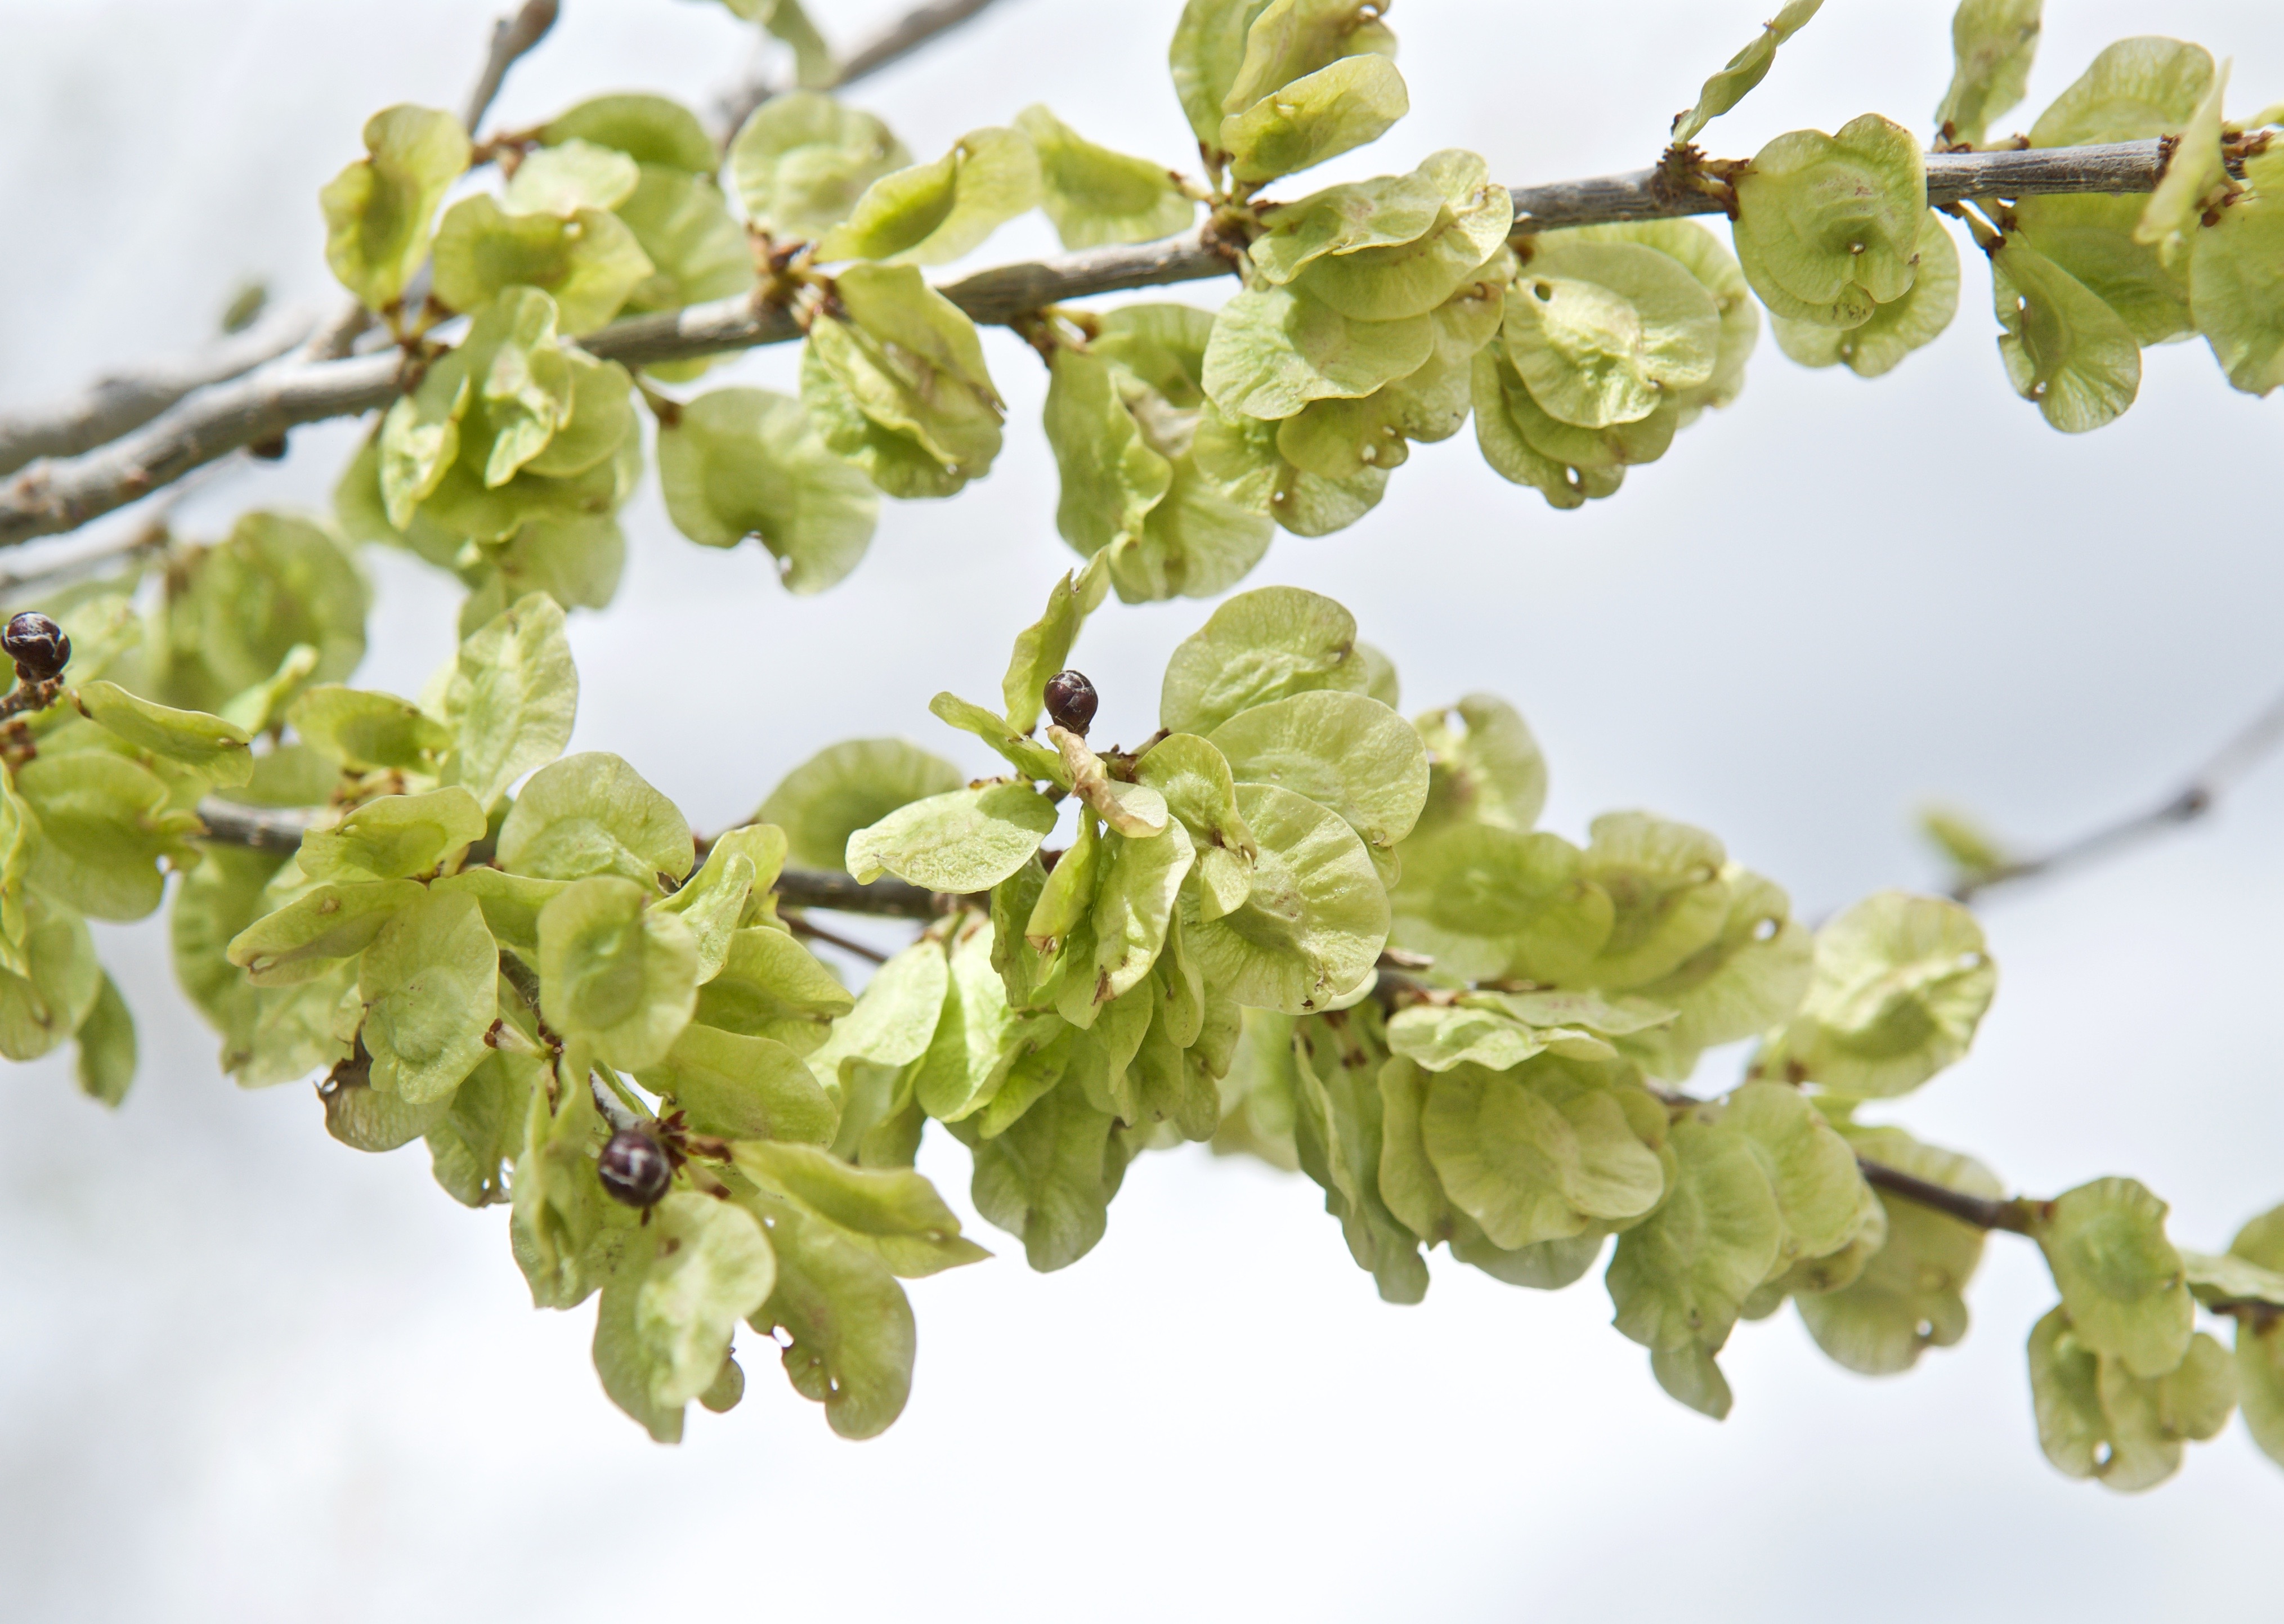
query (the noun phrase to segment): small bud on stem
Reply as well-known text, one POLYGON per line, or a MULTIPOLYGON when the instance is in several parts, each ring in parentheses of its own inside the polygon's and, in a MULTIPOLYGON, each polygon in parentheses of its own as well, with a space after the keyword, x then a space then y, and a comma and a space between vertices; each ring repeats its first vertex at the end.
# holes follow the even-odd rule
POLYGON ((1076 670, 1066 669, 1051 677, 1044 685, 1044 704, 1052 722, 1083 738, 1098 709, 1099 698, 1091 681, 1076 670))
POLYGON ((19 679, 27 683, 45 683, 60 675, 70 659, 71 641, 54 621, 35 612, 23 612, 12 618, 0 636, 0 646, 14 662, 19 679))
POLYGON ((666 1194, 673 1175, 673 1163, 665 1149, 653 1134, 639 1127, 621 1129, 614 1134, 601 1152, 598 1171, 602 1186, 613 1198, 631 1207, 646 1208, 657 1204, 666 1194))

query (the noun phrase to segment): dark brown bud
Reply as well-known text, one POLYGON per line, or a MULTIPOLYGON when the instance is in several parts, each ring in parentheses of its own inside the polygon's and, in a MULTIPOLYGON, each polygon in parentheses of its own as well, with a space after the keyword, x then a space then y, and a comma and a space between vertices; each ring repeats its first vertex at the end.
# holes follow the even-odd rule
POLYGON ((1050 721, 1073 733, 1084 737, 1097 711, 1099 700, 1096 690, 1087 677, 1074 669, 1065 669, 1049 679, 1044 686, 1044 702, 1050 721))
POLYGON ((616 1131, 602 1150, 598 1172, 604 1189, 614 1198, 630 1206, 645 1208, 655 1205, 667 1192, 674 1173, 671 1159, 654 1136, 640 1128, 628 1128, 616 1131))
POLYGON ((27 683, 43 682, 61 675, 71 656, 71 641, 55 621, 38 613, 26 612, 13 616, 0 636, 0 646, 15 663, 18 677, 27 683))

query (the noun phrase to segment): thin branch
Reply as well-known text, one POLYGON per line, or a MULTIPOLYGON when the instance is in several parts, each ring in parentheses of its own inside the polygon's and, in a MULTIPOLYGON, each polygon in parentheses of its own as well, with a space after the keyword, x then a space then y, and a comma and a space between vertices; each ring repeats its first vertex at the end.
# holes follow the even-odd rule
MULTIPOLYGON (((548 1052, 560 1082, 564 1044, 550 1028, 541 1010, 541 989, 537 975, 515 954, 503 950, 497 956, 501 977, 506 980, 526 1006, 537 1030, 540 1043, 548 1052)), ((590 1068, 586 1079, 595 1107, 615 1131, 637 1126, 641 1119, 622 1103, 615 1094, 620 1086, 614 1075, 606 1089, 604 1078, 590 1068)), ((507 1046, 501 1041, 505 1034, 514 1031, 503 1019, 495 1019, 485 1041, 494 1048, 507 1046)))
POLYGON ((2010 862, 1963 877, 1949 893, 1953 900, 1966 904, 1995 886, 2079 867, 2205 816, 2218 801, 2284 743, 2284 693, 2279 694, 2189 777, 2181 787, 2160 804, 2063 843, 2045 853, 2010 862))
POLYGON ((784 923, 797 936, 817 940, 877 964, 886 964, 888 955, 861 942, 819 926, 802 917, 797 912, 784 917, 784 923))
MULTIPOLYGON (((307 362, 332 360, 347 355, 354 340, 372 324, 372 314, 352 301, 322 324, 306 309, 284 309, 267 315, 246 330, 192 354, 160 359, 129 372, 101 378, 80 394, 42 408, 0 416, 0 476, 15 472, 38 458, 77 456, 109 443, 151 421, 195 390, 238 378, 300 346, 307 362)), ((514 16, 497 20, 486 64, 462 116, 472 137, 514 63, 538 43, 557 19, 558 0, 528 0, 514 16)))
MULTIPOLYGON (((462 127, 472 140, 514 64, 540 43, 556 21, 559 11, 557 0, 529 0, 512 16, 496 20, 485 63, 461 114, 462 127)), ((339 360, 350 355, 356 340, 374 325, 374 315, 354 299, 344 304, 310 339, 301 359, 311 363, 339 360)), ((415 288, 426 288, 428 268, 424 266, 415 279, 415 288)))
POLYGON ((40 406, 0 415, 0 474, 12 473, 39 457, 80 455, 145 425, 195 390, 242 375, 303 343, 316 324, 313 313, 300 308, 270 311, 245 330, 192 352, 160 358, 129 371, 102 377, 75 394, 40 406))
POLYGON ((67 586, 106 572, 113 565, 162 548, 170 535, 163 521, 124 527, 117 536, 65 559, 20 571, 0 572, 0 605, 32 595, 35 589, 43 592, 67 586))
POLYGON ((20 676, 11 689, 0 699, 0 722, 5 722, 19 715, 43 711, 54 703, 62 692, 63 678, 57 676, 29 682, 20 676))
POLYGON ((375 324, 376 316, 361 303, 352 298, 335 311, 334 315, 314 332, 297 357, 305 363, 340 360, 349 355, 356 340, 375 324))
MULTIPOLYGON (((889 878, 861 885, 846 873, 790 868, 780 874, 773 888, 787 906, 919 919, 935 919, 960 906, 960 900, 889 878)), ((210 844, 283 853, 295 850, 319 815, 309 808, 271 808, 249 806, 211 796, 200 801, 197 813, 207 828, 202 838, 210 844)))
POLYGON ((297 850, 315 819, 314 812, 299 808, 265 808, 207 796, 197 808, 209 843, 256 851, 290 853, 297 850))
POLYGON ((598 1073, 591 1070, 589 1076, 591 1093, 598 1112, 610 1124, 614 1132, 637 1127, 645 1120, 624 1103, 623 1084, 613 1074, 598 1073))
MULTIPOLYGON (((1933 154, 1925 159, 1928 202, 1936 207, 1972 198, 2083 193, 2139 193, 2153 191, 2164 168, 2163 142, 2150 140, 2078 147, 1933 154)), ((1677 185, 1663 170, 1654 169, 1513 190, 1517 233, 1562 227, 1725 213, 1728 203, 1722 195, 1677 185)))
POLYGON ((935 919, 956 910, 965 899, 934 892, 902 880, 880 879, 861 884, 844 872, 796 869, 782 871, 773 888, 780 899, 794 907, 918 919, 935 919))
MULTIPOLYGON (((137 434, 86 456, 33 467, 0 489, 0 548, 70 530, 169 482, 237 447, 271 439, 299 425, 387 406, 400 390, 400 358, 390 353, 320 363, 282 361, 185 400, 137 434)), ((981 323, 1002 323, 1042 305, 1109 292, 1216 277, 1234 269, 1225 248, 1203 229, 1144 244, 1108 246, 983 270, 939 291, 981 323)), ((2100 147, 1929 156, 1929 196, 2148 190, 2162 167, 2157 140, 2100 147)), ((583 347, 598 356, 638 366, 797 340, 802 329, 787 312, 749 293, 615 324, 584 338, 583 347)), ((1671 192, 1652 185, 1655 171, 1517 191, 1514 195, 1529 211, 1522 230, 1713 212, 1720 203, 1696 192, 1671 192)))
MULTIPOLYGON (((996 4, 997 0, 930 0, 883 28, 839 62, 835 88, 846 87, 905 57, 996 4)), ((719 107, 729 134, 733 135, 762 104, 777 92, 756 74, 722 98, 719 107)))
POLYGON ((177 482, 132 524, 121 527, 114 535, 64 556, 51 555, 36 565, 14 572, 0 572, 0 604, 58 589, 90 578, 108 574, 121 562, 138 562, 140 556, 162 550, 173 538, 173 517, 182 504, 197 491, 233 471, 242 471, 250 460, 243 453, 207 465, 177 482))
POLYGON ((394 352, 320 363, 274 362, 246 376, 196 393, 137 432, 82 457, 41 463, 20 473, 0 494, 0 546, 66 532, 169 485, 199 466, 244 447, 274 439, 300 425, 336 417, 353 416, 387 403, 397 394, 402 357, 394 352))
POLYGON ((2022 1198, 2004 1200, 1971 1195, 1923 1179, 1858 1156, 1858 1165, 1866 1181, 1873 1187, 1939 1212, 1983 1230, 1999 1230, 2030 1235, 2038 1212, 2044 1204, 2022 1198))
POLYGON ((920 5, 854 50, 841 63, 837 83, 844 86, 886 67, 989 8, 997 0, 933 0, 932 4, 920 5))
MULTIPOLYGON (((499 974, 510 983, 526 1006, 533 1020, 540 1043, 546 1050, 559 1056, 564 1045, 551 1029, 541 1009, 540 984, 536 972, 515 954, 504 950, 497 955, 499 974)), ((496 1020, 494 1032, 487 1035, 487 1042, 496 1048, 500 1047, 500 1023, 496 1020)))
POLYGON ((513 65, 538 44, 556 22, 559 12, 558 0, 527 0, 513 16, 500 18, 495 24, 487 60, 466 104, 460 122, 473 140, 513 65))
MULTIPOLYGON (((1859 1156, 1857 1164, 1866 1182, 1881 1191, 1944 1214, 1983 1231, 2002 1230, 2036 1238, 2052 1221, 2053 1203, 2024 1197, 2001 1199, 1980 1197, 1956 1191, 1859 1156)), ((2274 1304, 2257 1300, 2223 1300, 2202 1304, 2211 1315, 2249 1321, 2257 1327, 2272 1322, 2280 1312, 2274 1304)))

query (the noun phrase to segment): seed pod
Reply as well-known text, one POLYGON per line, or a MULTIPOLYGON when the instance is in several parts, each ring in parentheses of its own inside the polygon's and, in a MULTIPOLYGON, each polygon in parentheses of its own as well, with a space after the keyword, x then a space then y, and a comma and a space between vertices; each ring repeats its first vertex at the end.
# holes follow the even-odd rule
POLYGON ((1049 679, 1044 686, 1044 703, 1051 721, 1072 733, 1084 737, 1096 713, 1099 701, 1096 691, 1089 678, 1076 670, 1067 668, 1049 679))
POLYGON ((655 1205, 667 1192, 673 1175, 673 1163, 654 1136, 637 1127, 617 1130, 602 1150, 598 1172, 604 1189, 614 1198, 630 1206, 645 1208, 655 1205))
POLYGON ((43 682, 61 675, 71 656, 70 640, 55 621, 35 612, 23 612, 12 618, 0 636, 0 646, 15 663, 19 677, 27 683, 43 682))

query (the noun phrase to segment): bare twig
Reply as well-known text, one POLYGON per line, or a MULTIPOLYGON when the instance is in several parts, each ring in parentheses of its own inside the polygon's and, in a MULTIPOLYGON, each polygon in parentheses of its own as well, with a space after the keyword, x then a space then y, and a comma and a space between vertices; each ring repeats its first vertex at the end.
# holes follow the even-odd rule
POLYGON ((997 0, 932 0, 932 4, 921 4, 855 49, 841 63, 838 82, 846 86, 888 66, 988 9, 997 0))
MULTIPOLYGON (((2055 1203, 2024 1197, 1999 1199, 1969 1195, 1858 1156, 1857 1163, 1865 1181, 1888 1196, 1899 1198, 1984 1231, 2002 1230, 2038 1239, 2052 1222, 2055 1203)), ((2257 1299, 2223 1299, 2201 1304, 2212 1315, 2247 1321, 2257 1328, 2272 1323, 2280 1313, 2276 1304, 2257 1299)))
POLYGON ((315 326, 315 316, 305 308, 286 308, 267 314, 248 328, 193 352, 159 359, 129 371, 103 377, 74 395, 43 406, 0 415, 0 474, 11 473, 41 457, 78 456, 146 424, 194 390, 243 375, 301 344, 315 326))
POLYGON ((1877 1189, 1939 1212, 1984 1230, 1998 1230, 2030 1234, 2037 1212, 2043 1204, 2021 1198, 2006 1200, 1974 1196, 1923 1179, 1858 1156, 1858 1165, 1866 1181, 1877 1189))
POLYGON ((356 340, 375 324, 374 315, 356 300, 349 300, 312 334, 299 356, 305 363, 340 360, 350 355, 356 340))
POLYGON ((319 363, 276 361, 246 376, 197 393, 137 432, 84 457, 40 463, 19 474, 0 495, 0 546, 66 532, 155 491, 231 451, 275 438, 300 424, 359 413, 387 403, 397 392, 401 356, 391 353, 319 363))
POLYGON ((0 602, 11 601, 108 574, 123 562, 137 562, 141 555, 160 551, 172 540, 173 517, 183 503, 202 488, 234 470, 243 470, 249 459, 242 453, 208 464, 178 481, 133 523, 120 527, 115 534, 64 556, 51 556, 23 570, 0 573, 0 602))
POLYGON ((517 13, 496 21, 486 63, 466 104, 460 121, 472 140, 514 64, 539 43, 558 20, 558 0, 526 0, 517 13))
POLYGON ((207 829, 205 838, 211 843, 258 851, 290 852, 296 851, 317 817, 313 811, 297 808, 266 808, 208 797, 201 800, 197 810, 207 829))
MULTIPOLYGON (((188 398, 138 433, 89 455, 28 469, 0 492, 0 547, 69 530, 174 480, 212 458, 307 422, 361 413, 389 403, 400 388, 400 359, 386 353, 324 363, 283 361, 188 398)), ((1153 242, 1098 248, 981 271, 940 291, 979 322, 1003 323, 1043 305, 1108 292, 1217 277, 1233 269, 1222 248, 1202 230, 1153 242)), ((1930 197, 1944 198, 1986 191, 2010 196, 2047 192, 2148 190, 2161 168, 2156 140, 2103 147, 1929 156, 1930 197)), ((747 293, 725 300, 614 324, 582 340, 591 353, 636 366, 797 340, 802 329, 787 312, 747 293)), ((1517 204, 1527 206, 1524 229, 1713 212, 1720 203, 1700 193, 1647 196, 1654 170, 1639 175, 1517 191, 1517 204)))
POLYGON ((919 919, 934 919, 954 910, 964 900, 898 880, 883 879, 860 884, 847 873, 791 868, 781 872, 773 889, 786 903, 797 907, 919 919))
MULTIPOLYGON (((846 873, 789 868, 780 875, 773 889, 787 906, 919 919, 933 919, 954 910, 958 901, 904 882, 887 878, 861 885, 846 873)), ((288 852, 295 850, 319 815, 310 808, 262 808, 210 796, 199 802, 197 814, 207 827, 203 839, 209 843, 263 851, 288 852)))
MULTIPOLYGON (((846 87, 900 59, 984 11, 997 0, 931 0, 888 25, 857 47, 839 63, 836 87, 846 87)), ((756 75, 722 97, 719 105, 727 133, 733 134, 775 90, 756 75)))
MULTIPOLYGON (((541 42, 558 19, 558 0, 528 0, 514 15, 496 20, 485 63, 463 111, 460 122, 472 140, 515 63, 541 42)), ((310 339, 301 358, 311 363, 335 360, 349 355, 356 340, 373 325, 375 317, 354 299, 340 308, 310 339)), ((427 272, 426 266, 415 279, 415 290, 425 288, 427 272)), ((417 306, 418 293, 409 289, 417 306)))
POLYGON ((2208 815, 2219 800, 2284 743, 2284 693, 2280 693, 2190 776, 2186 783, 2160 804, 2063 843, 2043 854, 2011 861, 1961 877, 1950 894, 1955 902, 1968 902, 1995 886, 2078 867, 2208 815))
POLYGON ((513 954, 502 951, 497 956, 498 970, 503 978, 507 980, 524 1003, 541 1035, 541 1042, 559 1051, 562 1046, 548 1030, 540 1008, 540 987, 536 972, 513 954))
POLYGON ((0 603, 13 601, 38 590, 51 590, 103 573, 114 565, 163 548, 170 535, 165 518, 160 517, 126 527, 115 537, 66 558, 21 571, 0 573, 0 603))

